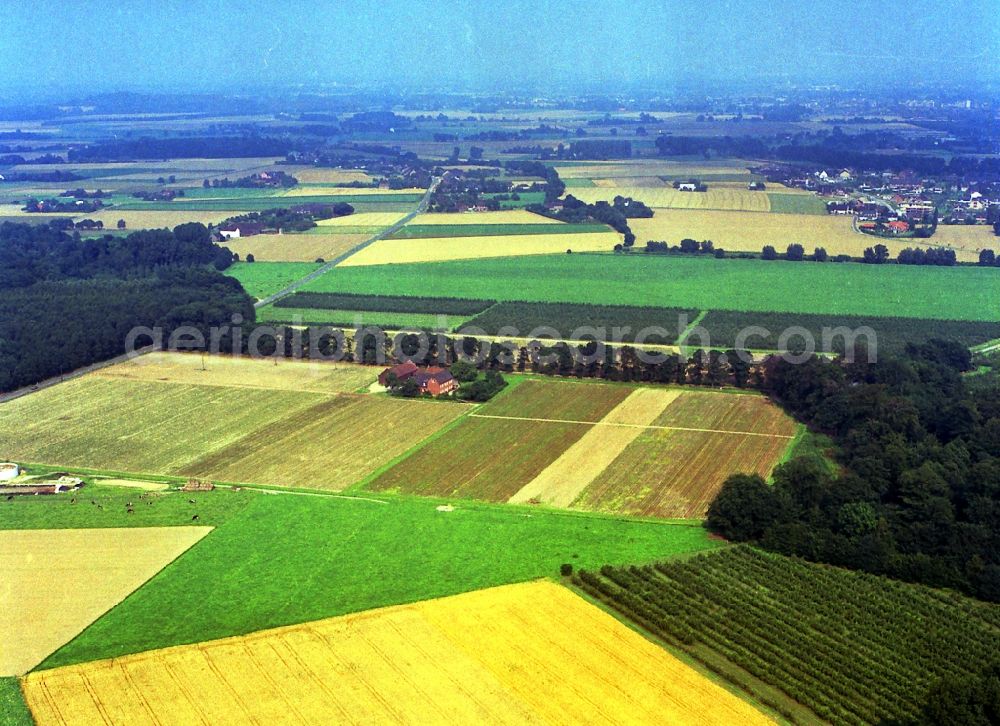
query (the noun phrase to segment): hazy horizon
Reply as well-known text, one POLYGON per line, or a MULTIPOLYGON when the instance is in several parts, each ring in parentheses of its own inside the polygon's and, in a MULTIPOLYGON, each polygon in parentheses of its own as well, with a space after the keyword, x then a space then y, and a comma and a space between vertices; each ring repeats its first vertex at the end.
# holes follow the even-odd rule
POLYGON ((499 6, 421 1, 369 3, 347 2, 325 7, 306 2, 164 1, 153 5, 96 1, 68 5, 49 0, 18 7, 0 7, 4 39, 0 46, 0 64, 11 70, 0 83, 0 93, 11 98, 49 98, 115 91, 186 92, 281 87, 291 89, 335 84, 498 91, 533 88, 584 89, 689 85, 703 81, 748 86, 822 84, 881 87, 910 83, 953 83, 964 88, 1000 83, 1000 17, 994 2, 977 1, 944 5, 926 0, 915 0, 901 9, 865 0, 837 13, 820 13, 815 6, 784 0, 741 2, 679 0, 674 2, 588 3, 584 9, 547 1, 510 0, 499 6))

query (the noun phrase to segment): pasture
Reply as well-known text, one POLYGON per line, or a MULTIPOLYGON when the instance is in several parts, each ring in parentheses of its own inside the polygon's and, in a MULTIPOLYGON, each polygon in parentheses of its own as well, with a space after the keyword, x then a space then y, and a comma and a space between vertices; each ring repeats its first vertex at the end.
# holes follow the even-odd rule
POLYGON ((608 229, 602 232, 588 232, 572 234, 548 234, 448 237, 412 239, 383 239, 357 252, 342 262, 338 267, 372 266, 378 265, 516 256, 544 255, 570 251, 609 251, 622 240, 621 235, 608 229))
POLYGON ((32 674, 25 681, 25 694, 40 726, 98 719, 110 711, 131 722, 151 717, 161 723, 268 721, 336 719, 352 723, 397 722, 507 723, 552 722, 601 723, 624 719, 634 723, 685 722, 694 718, 705 724, 770 724, 764 715, 611 616, 557 584, 541 581, 490 589, 209 642, 32 674), (339 674, 336 687, 323 686, 332 671, 339 674), (215 678, 205 679, 206 668, 215 678))
POLYGON ((688 653, 734 683, 747 686, 766 703, 798 723, 820 721, 836 724, 863 724, 910 721, 932 686, 943 678, 965 679, 978 674, 1000 646, 1000 607, 949 592, 834 567, 809 563, 740 546, 701 557, 637 568, 607 568, 598 573, 581 573, 573 582, 626 617, 688 653))
POLYGON ((256 298, 260 299, 279 291, 319 268, 320 264, 312 262, 269 262, 255 263, 239 262, 234 264, 225 271, 226 274, 239 280, 248 294, 256 298))
POLYGON ((32 669, 207 534, 210 527, 135 527, 115 529, 62 529, 0 530, 0 569, 5 577, 0 593, 0 606, 4 614, 4 626, 0 634, 0 676, 20 675, 32 669))
POLYGON ((0 501, 0 527, 43 527, 134 526, 176 518, 189 523, 194 512, 217 527, 208 536, 44 662, 47 668, 236 635, 370 609, 554 575, 563 561, 594 569, 604 563, 641 563, 721 546, 698 527, 538 510, 530 518, 509 507, 464 502, 451 512, 437 510, 435 503, 416 498, 268 495, 248 489, 191 494, 155 493, 130 516, 124 506, 138 494, 117 488, 92 487, 102 508, 71 506, 68 500, 44 497, 0 501), (164 617, 164 613, 198 613, 197 617, 164 617))
MULTIPOLYGON (((336 268, 305 287, 310 291, 398 295, 472 297, 507 300, 802 313, 906 317, 949 320, 992 321, 1000 316, 1000 276, 991 268, 842 264, 642 255, 559 255, 401 265, 383 265, 362 269, 336 268), (961 290, 961 294, 940 295, 942 287, 961 290)), ((759 215, 766 219, 793 217, 789 215, 759 215)))

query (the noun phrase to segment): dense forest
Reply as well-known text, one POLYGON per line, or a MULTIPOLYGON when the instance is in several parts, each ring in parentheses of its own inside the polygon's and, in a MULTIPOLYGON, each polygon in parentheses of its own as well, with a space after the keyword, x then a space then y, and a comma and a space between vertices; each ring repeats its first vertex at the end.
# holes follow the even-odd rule
POLYGON ((234 258, 229 250, 215 246, 203 224, 184 224, 170 230, 139 231, 127 236, 84 240, 49 227, 7 223, 0 225, 0 284, 6 292, 0 300, 0 391, 12 390, 124 353, 127 333, 135 326, 162 327, 166 339, 180 325, 192 325, 204 332, 213 325, 231 324, 233 313, 240 313, 248 325, 254 322, 253 302, 237 281, 220 273, 234 258))
POLYGON ((729 539, 754 542, 777 552, 941 587, 952 587, 991 601, 1000 601, 1000 388, 993 386, 970 388, 961 375, 972 367, 968 350, 959 344, 935 340, 908 347, 906 357, 880 359, 877 363, 850 363, 815 358, 797 366, 777 358, 769 360, 762 386, 802 421, 833 438, 836 462, 814 455, 797 457, 775 470, 772 487, 756 476, 737 475, 727 481, 709 512, 708 526, 729 539))

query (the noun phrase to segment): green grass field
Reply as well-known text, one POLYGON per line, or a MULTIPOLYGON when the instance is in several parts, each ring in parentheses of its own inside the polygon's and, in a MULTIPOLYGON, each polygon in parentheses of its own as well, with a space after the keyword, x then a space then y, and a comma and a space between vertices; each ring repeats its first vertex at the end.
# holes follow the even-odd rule
MULTIPOLYGON (((513 209, 522 208, 528 205, 535 204, 543 204, 545 197, 544 192, 518 192, 519 199, 502 200, 499 204, 501 209, 513 209)), ((488 193, 483 195, 484 198, 492 198, 500 195, 488 193)))
POLYGON ((427 225, 415 224, 406 226, 391 235, 388 239, 401 239, 488 236, 510 235, 563 234, 606 232, 610 229, 604 224, 462 224, 453 225, 433 224, 427 225))
POLYGON ((306 290, 376 294, 449 296, 549 302, 568 302, 717 309, 990 321, 1000 317, 1000 274, 993 268, 845 264, 634 255, 575 254, 473 260, 335 269, 309 284, 306 290))
POLYGON ((468 503, 448 512, 436 511, 438 501, 380 495, 379 501, 321 496, 265 495, 247 490, 160 495, 152 505, 136 506, 134 515, 125 514, 125 503, 136 497, 135 491, 93 488, 104 510, 85 502, 74 506, 56 497, 23 498, 0 502, 0 527, 70 527, 107 526, 109 512, 116 512, 118 526, 139 526, 162 521, 158 511, 168 499, 201 515, 200 524, 214 524, 217 529, 42 664, 46 668, 220 637, 557 574, 561 563, 594 568, 603 563, 644 562, 718 547, 701 527, 468 503))
POLYGON ((812 194, 767 193, 770 203, 772 213, 813 214, 826 215, 826 204, 822 199, 812 194))
POLYGON ((34 723, 26 704, 23 699, 17 679, 13 677, 1 677, 0 682, 0 726, 30 726, 34 723))
POLYGON ((256 298, 262 298, 282 289, 291 283, 303 277, 321 266, 320 264, 307 262, 257 262, 251 263, 239 262, 227 269, 225 273, 240 281, 247 293, 256 298))

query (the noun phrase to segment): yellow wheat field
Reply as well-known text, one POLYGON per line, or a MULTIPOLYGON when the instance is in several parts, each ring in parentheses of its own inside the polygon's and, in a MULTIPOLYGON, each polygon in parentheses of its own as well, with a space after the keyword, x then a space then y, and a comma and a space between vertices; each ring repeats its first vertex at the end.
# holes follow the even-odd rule
MULTIPOLYGON (((115 229, 118 219, 124 219, 128 230, 170 228, 189 222, 200 222, 204 224, 217 224, 227 218, 240 215, 246 213, 235 210, 223 211, 148 210, 126 210, 107 209, 84 215, 74 215, 74 219, 90 219, 102 221, 105 227, 109 229, 115 229)), ((238 206, 238 200, 234 200, 234 205, 238 206)))
POLYGON ((0 677, 21 674, 36 666, 47 656, 67 642, 208 533, 211 527, 156 527, 152 528, 33 530, 0 531, 0 607, 4 620, 0 633, 0 677))
POLYGON ((622 186, 584 188, 570 188, 567 193, 587 203, 594 203, 601 200, 611 202, 615 196, 631 197, 655 208, 732 210, 766 212, 770 211, 770 202, 766 193, 752 192, 744 188, 714 188, 710 183, 708 192, 682 192, 667 186, 660 188, 650 187, 622 186))
MULTIPOLYGON (((666 209, 656 208, 652 218, 628 220, 636 238, 636 246, 641 249, 649 239, 678 244, 681 239, 713 240, 715 247, 731 251, 759 252, 764 245, 773 245, 778 252, 783 252, 790 243, 802 244, 809 255, 818 246, 824 247, 830 255, 847 254, 856 257, 862 256, 865 248, 884 243, 893 257, 906 247, 941 247, 948 238, 935 236, 928 239, 899 239, 879 238, 854 232, 850 216, 832 215, 768 214, 734 211, 666 209)), ((956 249, 958 260, 963 261, 978 261, 978 252, 967 247, 956 249)), ((939 232, 946 227, 941 224, 939 232)))
POLYGON ((480 236, 381 240, 365 248, 341 262, 339 266, 355 266, 418 262, 444 261, 449 260, 564 253, 569 249, 576 251, 609 251, 623 239, 620 234, 609 231, 605 232, 570 234, 537 234, 518 236, 480 236))
POLYGON ((374 378, 372 370, 366 366, 328 361, 239 357, 218 355, 205 356, 195 353, 155 351, 128 361, 88 374, 95 377, 180 384, 331 393, 353 392, 370 384, 374 378))
POLYGON ((591 180, 596 187, 644 187, 662 188, 671 186, 658 176, 626 176, 624 177, 596 178, 591 180))
POLYGON ((327 723, 365 724, 378 723, 419 724, 633 723, 768 724, 770 719, 601 610, 552 582, 537 582, 496 588, 215 641, 34 673, 22 680, 26 699, 39 726, 54 724, 327 723))
POLYGON ((535 500, 558 507, 569 507, 586 487, 600 475, 630 443, 662 414, 665 408, 680 395, 679 390, 640 388, 635 390, 539 474, 508 500, 513 503, 535 500))
MULTIPOLYGON (((996 250, 1000 247, 1000 238, 993 233, 992 225, 947 225, 939 224, 933 236, 925 240, 912 240, 939 246, 950 247, 959 252, 963 252, 973 256, 978 260, 978 251, 986 248, 996 250)), ((960 253, 958 258, 963 259, 960 253)))
POLYGON ((349 170, 312 167, 281 167, 297 179, 302 184, 340 184, 356 182, 365 183, 371 183, 375 178, 360 170, 349 170))
POLYGON ((452 225, 468 224, 473 225, 531 224, 563 224, 559 221, 521 209, 512 210, 481 212, 449 213, 427 213, 418 215, 408 224, 417 225, 429 225, 433 224, 452 225))
POLYGON ((245 260, 248 254, 253 254, 256 261, 289 261, 312 262, 321 257, 325 262, 349 251, 371 237, 369 234, 334 234, 304 234, 258 235, 225 241, 221 243, 245 260))
POLYGON ((315 221, 319 227, 389 227, 403 218, 407 214, 399 212, 363 212, 340 217, 315 221))

